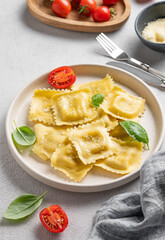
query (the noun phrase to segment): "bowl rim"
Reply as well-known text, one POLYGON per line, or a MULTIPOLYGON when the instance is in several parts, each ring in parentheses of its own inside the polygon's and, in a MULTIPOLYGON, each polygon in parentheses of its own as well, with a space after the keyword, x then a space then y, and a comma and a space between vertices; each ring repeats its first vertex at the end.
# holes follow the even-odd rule
POLYGON ((157 6, 155 5, 165 4, 165 1, 161 1, 161 2, 154 3, 148 6, 141 11, 140 11, 135 20, 134 27, 137 34, 139 38, 143 40, 145 42, 149 44, 154 45, 160 47, 158 46, 165 47, 165 43, 160 43, 152 42, 144 38, 138 29, 137 25, 140 18, 143 13, 151 8, 157 6))

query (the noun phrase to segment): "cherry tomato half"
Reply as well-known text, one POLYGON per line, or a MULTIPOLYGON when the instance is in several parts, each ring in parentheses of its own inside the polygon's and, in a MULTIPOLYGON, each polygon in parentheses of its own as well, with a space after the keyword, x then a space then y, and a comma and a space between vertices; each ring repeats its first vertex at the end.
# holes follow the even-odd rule
POLYGON ((48 81, 54 88, 61 89, 67 88, 72 85, 75 81, 76 80, 76 76, 71 68, 66 66, 61 67, 57 68, 50 72, 50 73, 48 77, 48 81))
POLYGON ((103 4, 109 5, 113 5, 117 3, 119 0, 103 0, 103 4))
POLYGON ((79 9, 79 13, 81 13, 86 16, 90 16, 95 8, 96 8, 96 1, 94 0, 81 0, 80 2, 79 9))
POLYGON ((71 9, 71 5, 69 1, 70 0, 54 0, 51 6, 53 13, 55 13, 57 16, 65 18, 70 13, 71 9))
POLYGON ((104 22, 109 20, 111 16, 111 13, 108 7, 106 6, 101 6, 97 8, 93 11, 92 16, 93 20, 96 22, 104 22))
POLYGON ((66 214, 62 208, 60 206, 56 205, 53 205, 49 207, 42 210, 39 215, 41 222, 45 228, 51 232, 57 233, 62 232, 64 231, 68 224, 68 219, 66 214))

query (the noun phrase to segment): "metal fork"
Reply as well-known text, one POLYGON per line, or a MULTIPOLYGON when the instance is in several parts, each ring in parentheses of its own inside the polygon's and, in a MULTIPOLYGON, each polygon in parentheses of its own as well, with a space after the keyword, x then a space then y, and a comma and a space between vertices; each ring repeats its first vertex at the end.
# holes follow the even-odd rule
POLYGON ((163 87, 165 87, 165 76, 158 71, 153 68, 152 68, 147 64, 141 62, 135 59, 130 57, 121 49, 112 41, 104 34, 102 33, 96 37, 96 39, 104 49, 110 56, 111 58, 116 60, 121 61, 127 62, 132 65, 140 68, 148 72, 158 78, 159 78, 160 83, 156 84, 157 85, 163 87))

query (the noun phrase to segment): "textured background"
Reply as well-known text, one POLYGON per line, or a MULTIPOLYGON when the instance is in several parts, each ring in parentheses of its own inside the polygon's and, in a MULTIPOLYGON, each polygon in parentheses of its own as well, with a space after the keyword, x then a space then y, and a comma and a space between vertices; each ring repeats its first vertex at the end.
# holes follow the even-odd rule
MULTIPOLYGON (((16 0, 8 2, 4 0, 0 0, 0 27, 1 31, 0 38, 0 71, 1 75, 0 100, 1 105, 0 124, 0 187, 1 191, 0 198, 0 240, 22 240, 43 240, 47 239, 70 240, 86 240, 92 227, 92 220, 96 210, 98 209, 101 203, 116 194, 128 191, 139 191, 139 178, 128 184, 117 189, 98 193, 92 193, 84 194, 67 192, 49 187, 32 178, 19 166, 12 156, 7 145, 5 133, 5 120, 7 111, 13 99, 20 90, 31 81, 44 73, 49 71, 58 66, 82 63, 97 63, 103 64, 110 60, 99 46, 95 39, 98 34, 81 33, 58 29, 39 22, 32 17, 28 11, 25 1, 16 0), (27 219, 19 223, 15 223, 9 222, 3 219, 2 215, 5 210, 13 199, 24 193, 42 194, 46 190, 50 191, 45 197, 41 207, 31 216, 27 219), (45 230, 40 223, 38 216, 40 210, 53 203, 61 205, 67 213, 69 220, 69 227, 61 234, 53 234, 45 230)), ((165 73, 165 54, 161 53, 155 52, 144 46, 137 37, 134 28, 134 21, 137 15, 147 4, 137 4, 135 0, 131 0, 132 9, 130 18, 122 28, 116 32, 107 34, 113 40, 133 57, 145 62, 165 73)), ((163 90, 152 88, 159 98, 161 103, 165 103, 165 95, 163 90)))

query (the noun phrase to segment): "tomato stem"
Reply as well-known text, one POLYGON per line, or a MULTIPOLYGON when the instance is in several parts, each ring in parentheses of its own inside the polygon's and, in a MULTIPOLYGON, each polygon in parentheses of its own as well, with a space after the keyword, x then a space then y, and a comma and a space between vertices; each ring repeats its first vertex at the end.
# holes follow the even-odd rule
POLYGON ((82 6, 84 5, 80 5, 80 9, 78 13, 80 14, 83 13, 89 13, 91 8, 90 6, 86 5, 82 6), (89 8, 89 10, 85 9, 88 8, 89 8))
POLYGON ((115 14, 116 16, 116 12, 114 8, 109 8, 112 18, 115 14))

